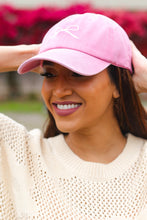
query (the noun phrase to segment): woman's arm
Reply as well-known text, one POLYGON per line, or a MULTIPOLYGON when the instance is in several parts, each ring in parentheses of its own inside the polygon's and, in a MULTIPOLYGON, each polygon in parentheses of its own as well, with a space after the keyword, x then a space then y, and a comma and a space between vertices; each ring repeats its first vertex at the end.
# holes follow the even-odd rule
POLYGON ((134 68, 135 75, 134 73, 133 78, 133 79, 135 86, 136 89, 138 93, 146 93, 147 91, 147 60, 140 52, 136 47, 133 42, 131 42, 132 46, 132 60, 134 68))
POLYGON ((34 44, 30 45, 26 45, 8 46, 0 46, 0 72, 15 71, 18 69, 19 65, 25 61, 27 59, 35 55, 39 52, 40 46, 39 44, 34 44))

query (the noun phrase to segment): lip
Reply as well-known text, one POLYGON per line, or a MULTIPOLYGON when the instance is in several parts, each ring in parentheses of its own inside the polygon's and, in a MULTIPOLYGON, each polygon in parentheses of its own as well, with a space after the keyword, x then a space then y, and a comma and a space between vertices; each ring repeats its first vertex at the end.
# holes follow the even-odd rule
POLYGON ((75 112, 79 109, 81 105, 81 103, 80 103, 69 101, 60 102, 56 101, 58 102, 53 102, 52 105, 57 115, 62 116, 67 116, 75 112), (80 105, 77 106, 77 107, 69 109, 61 109, 57 108, 57 104, 63 105, 74 104, 80 104, 80 105))

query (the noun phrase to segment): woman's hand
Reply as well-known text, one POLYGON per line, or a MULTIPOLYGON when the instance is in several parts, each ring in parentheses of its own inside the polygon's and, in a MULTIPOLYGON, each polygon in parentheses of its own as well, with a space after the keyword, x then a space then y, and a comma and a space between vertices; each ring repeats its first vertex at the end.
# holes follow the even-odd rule
POLYGON ((147 60, 140 52, 136 47, 133 42, 131 42, 132 48, 132 60, 134 68, 134 72, 133 79, 135 86, 136 89, 138 93, 146 93, 147 91, 147 60))
MULTIPOLYGON (((0 46, 0 72, 14 71, 18 71, 17 70, 21 63, 35 55, 37 55, 40 49, 40 44, 33 44, 31 45, 26 45, 8 46, 0 46)), ((38 72, 39 71, 39 67, 36 71, 38 72)))

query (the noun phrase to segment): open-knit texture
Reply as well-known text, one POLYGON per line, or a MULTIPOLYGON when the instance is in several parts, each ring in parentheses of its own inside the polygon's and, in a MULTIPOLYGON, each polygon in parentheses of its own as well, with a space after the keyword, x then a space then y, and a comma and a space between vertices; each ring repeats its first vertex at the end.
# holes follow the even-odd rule
POLYGON ((0 114, 0 219, 3 220, 92 220, 147 220, 147 141, 141 138, 128 134, 127 143, 123 151, 115 160, 108 164, 104 164, 89 162, 83 160, 73 153, 66 143, 62 134, 55 137, 47 139, 43 138, 40 129, 35 129, 28 132, 25 127, 17 123, 3 114, 0 114))

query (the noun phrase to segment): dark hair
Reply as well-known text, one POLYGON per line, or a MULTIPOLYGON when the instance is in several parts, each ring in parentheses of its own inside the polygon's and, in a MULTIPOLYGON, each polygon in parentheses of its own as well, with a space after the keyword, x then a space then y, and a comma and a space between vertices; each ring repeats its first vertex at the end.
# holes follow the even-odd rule
MULTIPOLYGON (((114 100, 114 113, 118 121, 122 134, 124 135, 128 133, 132 133, 133 135, 147 139, 147 113, 146 113, 144 108, 141 103, 140 99, 134 87, 130 71, 123 68, 118 67, 111 65, 106 69, 108 69, 108 73, 111 80, 116 86, 116 87, 119 92, 119 98, 115 99, 114 100)), ((60 131, 59 131, 57 127, 54 119, 50 112, 48 110, 49 120, 44 136, 46 138, 55 136, 59 134, 66 134, 60 131)))

